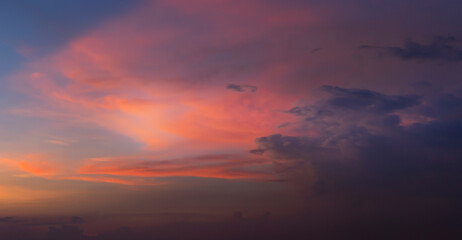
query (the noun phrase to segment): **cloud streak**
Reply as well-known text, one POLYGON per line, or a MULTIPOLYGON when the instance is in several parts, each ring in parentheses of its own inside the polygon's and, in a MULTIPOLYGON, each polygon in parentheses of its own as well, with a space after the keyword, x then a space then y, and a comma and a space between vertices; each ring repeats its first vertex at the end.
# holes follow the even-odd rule
POLYGON ((454 62, 458 62, 462 61, 462 50, 451 44, 452 43, 456 42, 456 38, 452 36, 447 37, 439 36, 434 39, 431 43, 427 44, 422 44, 417 42, 411 41, 407 41, 403 47, 381 47, 366 45, 359 47, 362 49, 382 49, 387 51, 391 55, 407 61, 413 60, 432 61, 454 62))
POLYGON ((257 87, 256 86, 248 85, 242 85, 232 84, 228 84, 226 87, 226 89, 229 89, 238 92, 245 92, 247 90, 253 93, 257 91, 257 87))
POLYGON ((220 178, 225 179, 252 179, 261 180, 270 178, 271 174, 263 170, 258 171, 252 170, 246 170, 246 167, 264 165, 270 164, 265 160, 256 158, 246 158, 245 156, 233 155, 207 155, 197 157, 166 160, 156 160, 155 158, 150 160, 136 160, 136 156, 128 159, 121 157, 114 159, 94 160, 90 160, 79 169, 77 173, 84 174, 97 174, 121 176, 152 177, 177 177, 181 176, 186 177, 220 178))

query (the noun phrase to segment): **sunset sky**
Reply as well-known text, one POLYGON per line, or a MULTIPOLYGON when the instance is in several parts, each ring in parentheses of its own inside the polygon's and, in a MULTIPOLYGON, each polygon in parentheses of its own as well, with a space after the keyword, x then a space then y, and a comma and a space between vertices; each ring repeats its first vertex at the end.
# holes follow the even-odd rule
POLYGON ((328 239, 416 239, 445 239, 444 234, 462 233, 462 1, 455 0, 146 0, 2 0, 0 9, 0 239, 138 239, 217 239, 328 239))

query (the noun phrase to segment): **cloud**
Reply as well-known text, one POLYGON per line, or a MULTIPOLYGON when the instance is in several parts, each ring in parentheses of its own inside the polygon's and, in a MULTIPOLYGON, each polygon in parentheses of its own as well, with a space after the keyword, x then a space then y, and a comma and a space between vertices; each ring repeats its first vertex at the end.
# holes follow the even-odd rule
POLYGON ((323 49, 321 48, 316 48, 312 50, 311 49, 310 53, 313 54, 323 49))
MULTIPOLYGON (((259 147, 258 151, 262 152, 269 151, 271 152, 273 158, 278 159, 288 160, 309 159, 309 155, 313 154, 315 150, 319 150, 320 143, 316 139, 312 139, 307 137, 301 137, 283 136, 280 134, 275 134, 265 137, 258 137, 255 141, 259 147)), ((251 152, 255 153, 256 149, 251 152)))
POLYGON ((266 151, 263 149, 255 149, 248 151, 253 154, 261 155, 266 151))
POLYGON ((72 216, 71 219, 71 223, 76 224, 81 224, 85 222, 86 221, 82 218, 78 216, 72 216))
POLYGON ((302 121, 291 122, 290 125, 296 132, 312 132, 309 134, 320 137, 325 144, 330 143, 334 144, 344 138, 348 138, 350 134, 359 133, 362 129, 375 132, 387 131, 387 127, 398 127, 413 118, 427 118, 422 115, 415 116, 411 113, 421 106, 422 102, 422 96, 414 95, 389 95, 365 89, 344 88, 326 85, 321 87, 320 90, 328 94, 328 96, 310 105, 300 106, 295 106, 284 112, 296 117, 302 121))
POLYGON ((268 172, 270 163, 266 159, 257 157, 249 156, 245 154, 209 154, 186 157, 175 157, 169 156, 160 157, 153 154, 112 157, 92 158, 81 161, 79 165, 64 168, 55 163, 57 159, 52 159, 48 156, 37 154, 30 154, 21 157, 8 159, 0 159, 0 163, 3 163, 15 170, 19 171, 17 176, 30 177, 40 177, 48 180, 57 181, 69 180, 70 181, 83 181, 88 182, 117 184, 131 186, 153 186, 168 183, 166 180, 160 180, 157 178, 170 177, 193 177, 227 179, 240 179, 254 181, 268 180, 273 177, 270 170, 268 172))
MULTIPOLYGON (((147 179, 133 177, 117 176, 110 177, 106 176, 90 176, 77 173, 76 172, 75 166, 65 168, 55 159, 49 156, 42 154, 28 154, 16 157, 0 159, 0 163, 18 172, 15 176, 28 177, 40 177, 48 180, 59 181, 65 180, 76 181, 80 181, 100 183, 107 183, 125 185, 129 185, 150 186, 164 184, 161 182, 154 182, 147 179)), ((51 193, 43 193, 49 195, 51 193)))
POLYGON ((79 168, 78 173, 88 175, 105 175, 122 176, 145 177, 170 177, 174 176, 195 177, 211 178, 232 179, 267 179, 271 177, 271 174, 263 170, 250 170, 249 167, 262 166, 269 164, 266 160, 252 157, 252 159, 242 155, 221 154, 221 155, 206 155, 194 157, 189 157, 165 160, 158 159, 151 157, 144 157, 140 156, 136 160, 137 156, 129 157, 108 158, 103 161, 99 160, 88 160, 84 165, 79 168))
POLYGON ((88 237, 84 235, 84 234, 83 230, 76 226, 64 225, 63 225, 59 227, 49 227, 49 230, 47 234, 47 240, 55 240, 64 239, 77 240, 81 240, 88 239, 88 237))
POLYGON ((421 113, 426 116, 433 118, 441 118, 449 120, 449 119, 456 120, 462 118, 462 112, 458 111, 462 108, 462 98, 457 96, 453 94, 442 94, 437 96, 430 102, 421 109, 421 113))
POLYGON ((306 114, 306 112, 310 111, 311 110, 307 107, 294 107, 284 112, 292 114, 294 114, 298 116, 300 116, 306 114))
POLYGON ((3 163, 12 168, 17 169, 21 171, 26 172, 34 176, 37 176, 45 178, 51 178, 55 176, 60 169, 61 165, 60 167, 55 161, 50 160, 49 156, 42 154, 28 154, 20 156, 13 158, 6 158, 0 159, 0 163, 3 163))
POLYGON ((21 222, 21 220, 19 220, 13 217, 0 217, 0 223, 10 223, 21 222))
POLYGON ((244 92, 248 90, 252 93, 256 92, 257 88, 256 86, 248 85, 242 85, 232 84, 228 84, 226 87, 226 89, 229 89, 238 92, 244 92))
POLYGON ((74 216, 70 217, 67 217, 48 220, 50 219, 35 219, 23 220, 23 225, 28 226, 34 227, 35 226, 56 226, 63 225, 61 226, 78 225, 82 224, 86 221, 84 219, 78 216, 74 216))
MULTIPOLYGON (((300 120, 291 124, 298 134, 293 136, 277 134, 256 138, 257 149, 251 151, 273 160, 275 170, 284 180, 300 186, 306 194, 308 211, 326 214, 326 208, 334 208, 352 218, 364 218, 359 223, 378 220, 373 216, 379 216, 394 219, 406 214, 413 217, 428 210, 424 204, 409 204, 420 199, 440 199, 432 205, 432 215, 440 219, 433 224, 442 224, 441 218, 453 211, 462 213, 462 191, 453 184, 462 181, 460 173, 462 169, 462 123, 460 98, 442 93, 437 96, 388 95, 365 89, 351 89, 328 86, 321 89, 329 94, 327 98, 286 113, 296 115, 300 120), (408 118, 419 119, 405 124, 408 118), (445 202, 454 207, 448 208, 445 202)), ((340 217, 335 214, 331 217, 340 217)))
POLYGON ((105 176, 89 176, 84 174, 80 174, 79 173, 69 176, 64 176, 57 179, 60 180, 69 180, 82 181, 98 183, 104 183, 117 184, 131 186, 152 186, 164 184, 164 182, 153 181, 148 179, 140 178, 136 177, 116 176, 109 177, 105 176))
POLYGON ((350 89, 331 86, 323 86, 322 90, 328 93, 332 96, 327 102, 331 107, 342 109, 349 109, 357 111, 360 110, 380 114, 387 113, 418 105, 420 103, 419 96, 389 96, 373 91, 362 89, 350 89))
POLYGON ((366 49, 383 49, 393 56, 400 58, 403 60, 421 60, 434 61, 457 62, 462 61, 462 50, 451 44, 451 43, 456 42, 456 38, 452 36, 447 37, 439 36, 434 39, 431 43, 427 44, 423 44, 412 41, 407 41, 404 47, 381 47, 365 45, 359 48, 366 49))
POLYGON ((272 159, 275 173, 279 175, 278 181, 289 181, 297 184, 301 184, 307 187, 311 188, 313 184, 317 181, 318 176, 313 170, 312 162, 314 162, 324 154, 327 154, 329 150, 323 147, 321 142, 317 139, 300 136, 284 136, 280 134, 275 134, 269 136, 257 138, 255 141, 258 147, 257 149, 250 150, 250 153, 262 155, 264 154, 272 159))
POLYGON ((15 225, 13 226, 18 226, 26 228, 29 227, 53 226, 64 225, 68 226, 69 225, 79 225, 84 223, 86 221, 81 217, 77 216, 73 216, 71 217, 60 217, 52 219, 40 218, 23 218, 19 219, 14 217, 0 217, 0 224, 3 223, 10 223, 15 225))

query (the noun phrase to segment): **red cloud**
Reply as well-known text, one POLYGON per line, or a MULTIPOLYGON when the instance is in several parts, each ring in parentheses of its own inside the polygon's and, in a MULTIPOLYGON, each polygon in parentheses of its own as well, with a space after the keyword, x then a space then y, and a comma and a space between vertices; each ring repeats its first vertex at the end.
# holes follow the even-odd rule
MULTIPOLYGON (((159 177, 182 176, 230 179, 268 179, 272 176, 266 169, 254 170, 250 170, 249 167, 262 166, 270 163, 264 159, 249 159, 241 156, 233 155, 210 155, 197 157, 166 160, 158 160, 152 159, 136 160, 133 157, 125 159, 121 157, 113 159, 91 159, 77 171, 80 174, 97 174, 121 176, 148 177, 159 177)), ((141 155, 139 158, 144 159, 141 155)))

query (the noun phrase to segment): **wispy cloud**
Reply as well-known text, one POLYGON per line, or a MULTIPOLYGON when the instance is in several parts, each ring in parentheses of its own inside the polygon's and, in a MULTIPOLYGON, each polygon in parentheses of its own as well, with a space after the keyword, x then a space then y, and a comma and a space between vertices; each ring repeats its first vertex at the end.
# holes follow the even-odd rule
POLYGON ((405 60, 443 61, 446 62, 457 62, 462 61, 462 50, 451 44, 452 43, 456 42, 456 38, 452 36, 447 37, 439 36, 434 39, 431 43, 427 44, 422 44, 417 42, 411 41, 407 41, 403 47, 383 47, 367 45, 364 45, 359 48, 364 49, 371 49, 384 50, 393 56, 405 60))
POLYGON ((257 91, 257 87, 256 86, 248 85, 241 85, 233 84, 229 84, 225 87, 228 89, 239 92, 245 92, 247 90, 253 93, 257 91))

